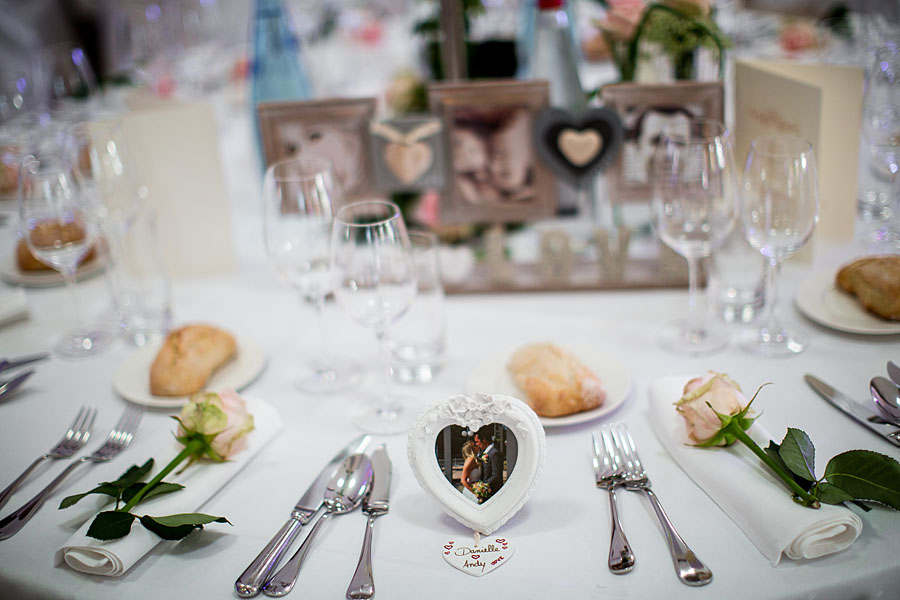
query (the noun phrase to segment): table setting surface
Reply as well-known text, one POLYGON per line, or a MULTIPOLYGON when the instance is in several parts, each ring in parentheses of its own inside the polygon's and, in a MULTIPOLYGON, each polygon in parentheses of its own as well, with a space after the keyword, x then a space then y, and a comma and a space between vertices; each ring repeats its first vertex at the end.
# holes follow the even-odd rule
MULTIPOLYGON (((900 449, 861 427, 818 397, 804 382, 803 375, 811 372, 870 408, 868 381, 900 358, 899 335, 866 335, 837 331, 805 318, 790 300, 810 273, 836 268, 859 253, 854 246, 821 246, 812 261, 795 259, 783 266, 781 316, 809 332, 809 349, 789 359, 764 359, 745 353, 733 343, 713 355, 695 357, 661 349, 655 335, 664 324, 684 313, 686 290, 457 295, 446 298, 447 360, 430 385, 394 385, 396 393, 422 410, 434 402, 465 392, 478 369, 524 343, 546 341, 612 356, 626 372, 627 394, 616 408, 584 422, 546 428, 546 461, 528 503, 499 530, 516 544, 515 557, 491 576, 471 578, 449 569, 439 554, 446 537, 464 538, 472 532, 452 519, 418 484, 408 463, 406 435, 376 436, 392 460, 391 508, 374 529, 373 566, 381 598, 458 598, 462 596, 534 598, 889 598, 900 590, 900 520, 896 511, 878 506, 867 512, 850 508, 863 521, 862 532, 848 550, 813 560, 784 560, 774 568, 734 521, 680 468, 653 431, 649 390, 661 378, 700 376, 710 370, 726 373, 748 391, 770 382, 753 405, 776 440, 790 427, 802 428, 816 442, 819 472, 826 458, 851 449, 869 449, 900 460, 900 449), (612 420, 624 422, 631 431, 656 492, 683 538, 714 572, 712 584, 694 589, 678 582, 652 506, 637 494, 619 493, 619 513, 638 561, 630 575, 615 575, 606 568, 610 531, 608 500, 593 480, 591 433, 612 420)), ((227 516, 231 524, 210 526, 180 542, 160 542, 120 577, 106 577, 74 571, 57 560, 57 552, 101 506, 96 502, 57 511, 61 498, 117 477, 128 465, 167 458, 152 441, 172 429, 177 408, 148 405, 134 440, 114 461, 76 470, 18 535, 0 543, 0 598, 84 598, 235 597, 234 582, 289 516, 294 503, 333 455, 361 432, 352 423, 361 393, 378 386, 379 349, 370 331, 346 318, 330 300, 324 311, 332 354, 362 363, 367 373, 358 388, 322 395, 305 394, 294 386, 294 369, 316 355, 313 315, 281 281, 265 257, 258 168, 246 118, 223 125, 221 151, 237 261, 234 272, 172 281, 176 323, 214 323, 259 347, 266 358, 260 374, 242 383, 241 395, 266 402, 278 414, 280 429, 222 487, 210 490, 202 512, 227 516)), ((0 484, 5 485, 52 445, 81 405, 98 408, 95 436, 84 449, 91 452, 128 404, 114 389, 116 372, 138 349, 120 340, 103 355, 83 360, 52 359, 40 364, 26 386, 0 404, 0 484)), ((358 511, 329 523, 308 561, 293 593, 316 598, 342 597, 356 565, 366 517, 358 511)), ((70 320, 64 288, 28 288, 29 318, 0 328, 0 354, 11 357, 47 350, 70 320)), ((39 492, 63 467, 50 460, 37 468, 4 508, 8 512, 39 492)), ((103 276, 79 282, 83 305, 99 311, 110 299, 103 276)), ((13 225, 0 228, 3 244, 14 239, 13 225)))

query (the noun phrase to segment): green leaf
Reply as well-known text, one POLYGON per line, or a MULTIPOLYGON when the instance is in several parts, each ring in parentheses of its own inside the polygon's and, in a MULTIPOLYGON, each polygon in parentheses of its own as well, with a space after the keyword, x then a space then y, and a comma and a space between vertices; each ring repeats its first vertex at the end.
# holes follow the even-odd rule
POLYGON ((802 430, 795 428, 789 428, 780 446, 779 454, 785 464, 791 472, 807 481, 815 481, 815 448, 808 435, 802 430))
POLYGON ((857 500, 867 500, 879 502, 900 510, 900 463, 891 457, 867 450, 851 450, 835 456, 826 464, 825 475, 827 482, 839 488, 857 500))
POLYGON ((827 504, 840 504, 844 502, 854 501, 853 496, 841 489, 827 482, 822 482, 816 486, 813 492, 820 501, 827 504))
POLYGON ((104 541, 112 540, 122 538, 130 533, 131 526, 136 516, 128 512, 116 511, 106 511, 98 514, 90 526, 87 532, 87 536, 104 541))
POLYGON ((111 483, 123 489, 125 489, 139 481, 151 471, 155 460, 150 457, 142 466, 132 465, 119 479, 111 483))
POLYGON ((108 482, 106 482, 99 485, 93 489, 87 492, 68 496, 63 498, 59 506, 59 509, 65 509, 75 504, 85 497, 92 494, 104 494, 110 496, 115 499, 119 498, 120 489, 113 484, 108 482))
MULTIPOLYGON (((139 504, 153 497, 181 490, 185 487, 184 485, 166 482, 160 482, 148 490, 138 503, 139 504)), ((122 499, 126 504, 146 485, 142 482, 136 482, 123 491, 122 499)))
POLYGON ((152 517, 148 515, 139 518, 143 526, 160 537, 167 540, 181 540, 195 529, 202 529, 204 524, 215 522, 231 524, 225 517, 219 517, 198 513, 187 513, 158 517, 152 517))

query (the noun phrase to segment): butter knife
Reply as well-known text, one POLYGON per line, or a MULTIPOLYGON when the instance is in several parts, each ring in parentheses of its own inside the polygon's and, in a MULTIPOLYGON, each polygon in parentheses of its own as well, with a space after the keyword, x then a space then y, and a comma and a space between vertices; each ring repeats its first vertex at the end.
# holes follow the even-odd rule
POLYGON ((375 591, 371 560, 371 545, 375 519, 380 516, 387 513, 389 509, 389 498, 392 473, 392 465, 384 445, 380 445, 373 453, 371 458, 374 472, 374 478, 372 487, 364 500, 362 512, 368 516, 364 539, 359 561, 346 593, 346 598, 351 600, 372 598, 375 591))
POLYGON ((370 442, 370 436, 363 435, 356 438, 344 448, 325 466, 294 507, 288 520, 235 582, 235 590, 240 597, 248 598, 257 595, 303 525, 307 524, 322 505, 324 489, 341 463, 350 455, 363 452, 370 442))
POLYGON ((885 423, 873 413, 849 397, 833 388, 818 378, 810 374, 805 374, 804 379, 809 386, 824 399, 850 417, 873 432, 882 437, 894 445, 900 447, 900 431, 895 426, 885 423))

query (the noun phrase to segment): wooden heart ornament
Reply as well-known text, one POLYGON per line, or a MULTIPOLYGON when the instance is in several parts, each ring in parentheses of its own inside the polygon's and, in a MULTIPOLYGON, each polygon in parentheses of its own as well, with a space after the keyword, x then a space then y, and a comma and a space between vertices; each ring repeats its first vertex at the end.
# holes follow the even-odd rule
POLYGON ((605 170, 615 159, 621 147, 623 136, 623 127, 620 119, 614 111, 604 108, 592 108, 577 115, 558 108, 545 108, 539 112, 535 120, 534 133, 537 151, 544 163, 559 177, 577 186, 582 185, 599 171, 605 170))
POLYGON ((431 166, 433 162, 433 155, 431 147, 421 142, 407 144, 387 143, 384 148, 384 161, 389 171, 402 183, 409 184, 419 179, 431 166))
MULTIPOLYGON (((537 416, 527 404, 512 396, 477 394, 473 397, 461 395, 437 402, 421 413, 408 434, 408 455, 411 467, 421 487, 437 500, 444 510, 462 524, 483 535, 492 533, 509 519, 525 504, 542 471, 545 455, 545 438, 543 428, 537 416), (466 456, 471 456, 473 448, 480 472, 468 487, 463 484, 466 456)), ((470 478, 476 469, 468 471, 470 478)))

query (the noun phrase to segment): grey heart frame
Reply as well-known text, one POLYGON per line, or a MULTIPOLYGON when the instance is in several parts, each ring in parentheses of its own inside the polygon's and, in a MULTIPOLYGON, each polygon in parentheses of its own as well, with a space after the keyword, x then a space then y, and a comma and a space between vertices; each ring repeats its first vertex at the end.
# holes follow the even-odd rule
POLYGON ((608 168, 617 157, 623 143, 623 125, 617 113, 609 109, 600 107, 588 109, 579 114, 572 113, 558 108, 548 107, 540 111, 536 117, 534 127, 534 142, 541 160, 560 178, 578 187, 599 172, 608 168), (567 130, 574 130, 578 132, 596 132, 603 143, 595 157, 580 166, 567 158, 559 144, 559 137, 567 130))

